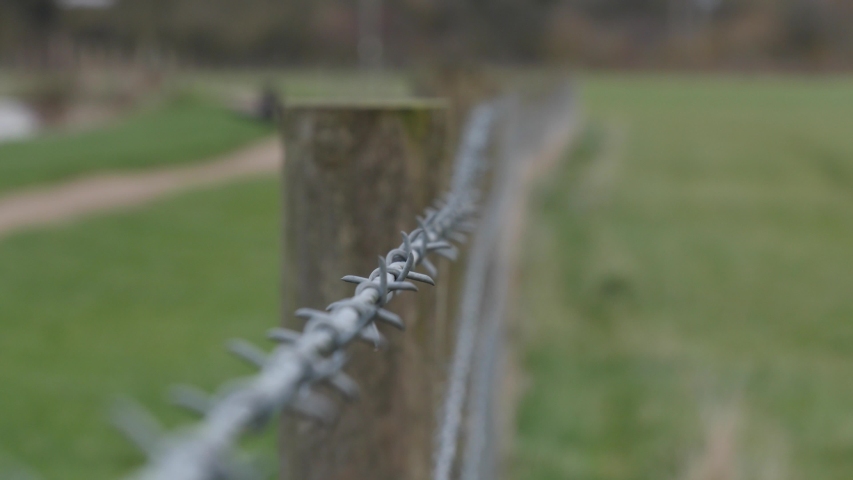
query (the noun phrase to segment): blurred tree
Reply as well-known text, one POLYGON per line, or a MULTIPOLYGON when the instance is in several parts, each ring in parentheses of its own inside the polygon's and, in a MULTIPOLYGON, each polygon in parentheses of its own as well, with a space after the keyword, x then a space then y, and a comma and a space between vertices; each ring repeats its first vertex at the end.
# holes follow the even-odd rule
POLYGON ((736 65, 745 60, 757 64, 812 65, 853 65, 853 2, 842 0, 245 0, 140 0, 116 2, 112 7, 98 10, 65 10, 52 0, 5 0, 0 3, 0 53, 31 51, 42 63, 47 61, 50 41, 60 31, 81 48, 97 47, 134 55, 141 51, 172 51, 187 61, 206 64, 252 65, 261 64, 315 64, 338 65, 378 64, 403 65, 423 61, 464 63, 476 59, 505 62, 572 61, 598 65, 658 65, 692 59, 693 64, 736 65))
POLYGON ((23 45, 29 52, 28 56, 30 60, 40 67, 46 67, 50 65, 50 49, 51 41, 56 29, 59 17, 59 7, 54 0, 6 0, 10 6, 10 12, 20 22, 18 31, 21 37, 18 43, 23 45))

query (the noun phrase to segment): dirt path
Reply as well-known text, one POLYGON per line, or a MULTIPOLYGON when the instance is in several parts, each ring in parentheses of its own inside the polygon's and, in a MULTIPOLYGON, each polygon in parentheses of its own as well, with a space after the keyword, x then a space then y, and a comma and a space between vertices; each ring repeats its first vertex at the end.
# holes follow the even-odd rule
POLYGON ((283 157, 279 139, 268 139, 261 142, 198 165, 164 168, 137 173, 97 175, 43 187, 37 187, 16 192, 0 197, 0 239, 16 230, 32 227, 66 222, 88 214, 126 208, 152 201, 171 193, 189 188, 226 182, 239 177, 275 172, 280 167, 283 157))

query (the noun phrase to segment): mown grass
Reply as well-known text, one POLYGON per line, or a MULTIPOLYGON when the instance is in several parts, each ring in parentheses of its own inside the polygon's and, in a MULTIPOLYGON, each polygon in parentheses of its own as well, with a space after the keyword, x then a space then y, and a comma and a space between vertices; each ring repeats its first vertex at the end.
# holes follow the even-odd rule
POLYGON ((46 479, 95 479, 120 478, 142 462, 142 456, 111 427, 106 416, 115 395, 128 395, 149 406, 172 426, 190 419, 165 403, 166 387, 179 381, 196 384, 211 392, 223 381, 250 371, 224 352, 225 340, 239 336, 263 343, 263 332, 278 322, 279 248, 279 203, 276 179, 249 181, 218 189, 188 193, 143 210, 90 219, 65 227, 18 234, 0 241, 0 428, 0 456, 28 466, 46 479))
POLYGON ((853 473, 853 249, 853 82, 845 80, 759 79, 748 80, 687 77, 593 77, 586 82, 583 95, 591 120, 577 148, 539 193, 526 275, 524 361, 531 385, 519 409, 516 457, 517 479, 847 479, 853 473))
POLYGON ((31 139, 0 144, 0 192, 22 187, 59 181, 94 172, 132 170, 201 161, 236 148, 274 131, 271 125, 241 117, 214 104, 193 98, 185 98, 172 101, 159 108, 137 113, 108 126, 82 132, 48 134, 31 139))

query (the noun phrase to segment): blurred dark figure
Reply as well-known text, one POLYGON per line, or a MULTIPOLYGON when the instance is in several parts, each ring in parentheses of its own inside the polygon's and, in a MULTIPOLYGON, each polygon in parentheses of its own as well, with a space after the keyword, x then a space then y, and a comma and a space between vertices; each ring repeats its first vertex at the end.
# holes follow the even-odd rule
POLYGON ((277 114, 280 103, 279 95, 271 84, 268 84, 263 87, 258 103, 256 112, 258 118, 264 121, 274 121, 277 114))

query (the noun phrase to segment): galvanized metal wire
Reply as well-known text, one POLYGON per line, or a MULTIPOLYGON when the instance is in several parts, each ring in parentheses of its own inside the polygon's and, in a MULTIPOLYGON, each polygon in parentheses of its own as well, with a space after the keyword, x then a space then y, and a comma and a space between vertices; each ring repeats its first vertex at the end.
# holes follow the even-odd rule
POLYGON ((509 273, 507 268, 495 268, 502 266, 499 248, 502 242, 501 235, 518 181, 517 176, 518 159, 510 156, 508 146, 514 141, 517 134, 512 116, 505 113, 518 110, 518 97, 508 97, 501 104, 503 125, 500 161, 494 166, 493 185, 473 244, 470 250, 462 299, 458 314, 456 340, 445 399, 439 418, 434 460, 433 480, 451 480, 463 429, 464 407, 468 398, 468 425, 461 478, 477 478, 470 475, 478 475, 487 440, 489 399, 488 392, 493 389, 494 362, 503 320, 509 273))
POLYGON ((502 196, 492 194, 471 247, 468 260, 461 304, 459 309, 456 339, 442 413, 439 422, 434 457, 433 480, 450 480, 458 445, 459 432, 463 421, 463 408, 467 392, 469 375, 473 362, 483 300, 486 293, 489 266, 496 237, 499 231, 502 202, 502 196))
POLYGON ((511 279, 514 262, 513 244, 518 241, 520 224, 512 225, 513 210, 522 202, 525 161, 533 161, 541 152, 566 135, 572 124, 574 95, 571 86, 567 85, 526 106, 517 97, 510 97, 503 102, 501 119, 503 123, 499 159, 494 166, 493 185, 474 242, 471 247, 457 323, 457 335, 445 398, 439 417, 434 455, 433 480, 449 480, 454 477, 463 480, 494 480, 499 478, 500 446, 497 438, 497 396, 504 357, 504 334, 508 311, 508 298, 512 293, 511 279), (461 459, 457 459, 457 452, 462 449, 461 459))
MULTIPOLYGON (((176 391, 177 402, 205 415, 201 423, 185 431, 161 436, 145 416, 123 415, 123 426, 149 456, 149 463, 132 477, 137 480, 202 480, 252 478, 256 475, 236 456, 235 445, 245 432, 265 426, 281 411, 292 411, 326 422, 335 414, 330 401, 311 388, 321 382, 332 386, 346 398, 355 398, 358 394, 357 383, 342 371, 347 362, 346 346, 359 339, 378 346, 385 342, 375 325, 377 321, 401 328, 405 325, 397 315, 383 308, 399 291, 418 290, 409 280, 433 283, 435 268, 426 257, 433 252, 454 258, 456 248, 450 241, 460 240, 460 233, 473 231, 472 221, 480 195, 478 186, 485 166, 485 158, 491 129, 496 114, 494 105, 487 104, 476 108, 466 129, 456 161, 450 190, 445 199, 426 211, 424 217, 418 219, 419 227, 407 234, 403 232, 403 243, 378 260, 379 266, 368 277, 346 276, 343 280, 357 284, 353 297, 332 303, 325 311, 299 309, 295 314, 308 320, 302 332, 273 328, 269 337, 282 343, 268 354, 242 340, 231 345, 233 351, 258 366, 260 370, 255 376, 230 386, 217 396, 208 396, 198 390, 185 388, 176 391), (412 269, 422 264, 430 275, 418 273, 412 269)), ((465 331, 465 339, 471 339, 477 332, 465 331)))
MULTIPOLYGON (((518 133, 518 114, 505 114, 503 118, 502 147, 494 168, 496 180, 492 189, 490 204, 495 213, 485 221, 494 222, 495 239, 491 251, 491 262, 488 271, 482 273, 488 277, 489 286, 482 299, 482 310, 476 354, 476 360, 472 366, 470 392, 466 408, 468 423, 459 478, 465 480, 494 479, 498 464, 499 447, 495 438, 495 396, 498 392, 498 375, 503 369, 504 334, 514 259, 511 251, 512 233, 506 231, 514 226, 508 220, 521 192, 520 162, 511 152, 518 133)), ((504 103, 504 110, 515 113, 519 107, 519 99, 513 96, 504 103)))

